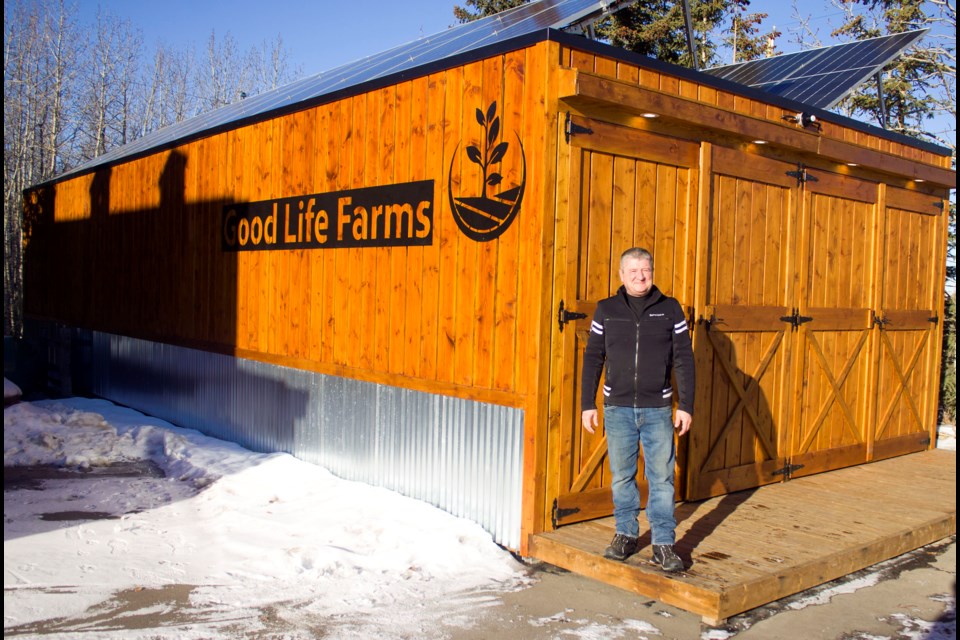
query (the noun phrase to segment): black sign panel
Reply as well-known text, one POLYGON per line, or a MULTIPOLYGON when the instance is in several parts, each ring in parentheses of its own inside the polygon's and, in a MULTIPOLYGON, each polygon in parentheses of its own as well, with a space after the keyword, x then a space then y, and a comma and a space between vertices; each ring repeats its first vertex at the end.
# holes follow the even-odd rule
POLYGON ((434 180, 421 181, 228 205, 223 208, 221 231, 222 248, 226 251, 275 250, 404 246, 426 246, 433 243, 434 180))

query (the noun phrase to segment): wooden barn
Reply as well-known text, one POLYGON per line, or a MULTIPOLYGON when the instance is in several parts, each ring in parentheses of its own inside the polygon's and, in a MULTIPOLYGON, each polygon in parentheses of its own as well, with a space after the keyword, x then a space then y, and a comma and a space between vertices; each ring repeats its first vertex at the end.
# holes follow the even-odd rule
POLYGON ((34 333, 68 338, 92 393, 261 451, 286 451, 347 477, 392 488, 478 522, 504 547, 597 577, 717 620, 955 533, 955 461, 935 446, 949 188, 956 186, 948 150, 883 130, 788 97, 633 54, 584 37, 604 4, 585 0, 544 0, 241 102, 150 135, 25 192, 25 312, 34 333), (691 567, 678 577, 659 574, 640 557, 616 564, 601 558, 613 529, 604 436, 579 429, 579 359, 595 303, 618 289, 618 255, 631 246, 647 246, 656 257, 656 284, 684 304, 692 329, 698 378, 694 427, 678 446, 678 549, 691 567), (802 531, 783 523, 809 509, 802 531))

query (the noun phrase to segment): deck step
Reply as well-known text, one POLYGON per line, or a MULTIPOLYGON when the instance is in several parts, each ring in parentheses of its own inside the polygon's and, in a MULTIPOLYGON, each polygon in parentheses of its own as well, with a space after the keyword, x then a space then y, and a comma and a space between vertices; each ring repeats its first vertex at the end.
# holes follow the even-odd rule
POLYGON ((944 538, 956 533, 956 452, 931 450, 807 477, 677 506, 677 551, 688 569, 680 574, 664 574, 649 561, 650 530, 641 514, 641 551, 625 562, 608 561, 601 555, 615 532, 613 517, 563 526, 556 530, 534 535, 529 549, 532 557, 702 616, 705 623, 715 625, 732 616, 848 574, 944 538))

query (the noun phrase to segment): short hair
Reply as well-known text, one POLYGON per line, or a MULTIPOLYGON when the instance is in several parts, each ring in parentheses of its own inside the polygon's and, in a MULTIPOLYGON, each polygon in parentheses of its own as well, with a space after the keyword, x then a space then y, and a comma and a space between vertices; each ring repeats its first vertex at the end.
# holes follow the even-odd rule
POLYGON ((620 259, 620 266, 622 269, 625 259, 632 258, 640 260, 648 260, 652 270, 654 267, 654 260, 652 254, 646 249, 638 247, 633 247, 623 252, 620 259))

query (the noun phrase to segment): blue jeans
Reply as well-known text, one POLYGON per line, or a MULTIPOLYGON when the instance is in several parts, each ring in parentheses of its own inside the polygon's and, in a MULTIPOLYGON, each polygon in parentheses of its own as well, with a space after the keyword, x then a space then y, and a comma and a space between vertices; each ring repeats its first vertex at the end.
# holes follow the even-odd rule
POLYGON ((639 446, 643 448, 645 474, 649 490, 646 512, 652 535, 652 545, 674 544, 676 523, 674 514, 675 502, 674 477, 675 455, 674 432, 671 407, 644 408, 604 406, 604 427, 607 438, 608 458, 612 476, 612 486, 616 532, 631 537, 639 537, 640 496, 636 480, 638 462, 639 446))

